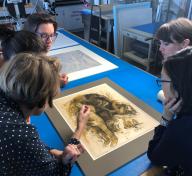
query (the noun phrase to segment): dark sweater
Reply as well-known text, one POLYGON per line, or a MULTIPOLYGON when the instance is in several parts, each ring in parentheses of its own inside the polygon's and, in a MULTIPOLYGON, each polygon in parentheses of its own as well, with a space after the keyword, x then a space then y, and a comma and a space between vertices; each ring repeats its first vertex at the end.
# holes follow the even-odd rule
POLYGON ((17 104, 12 100, 5 96, 3 92, 0 89, 0 169, 0 175, 2 176, 6 175, 7 176, 56 176, 65 175, 64 165, 55 158, 55 157, 50 154, 48 148, 40 139, 36 129, 33 125, 27 124, 25 119, 17 104))
POLYGON ((155 133, 153 138, 149 143, 147 154, 152 163, 156 165, 164 166, 168 166, 169 168, 173 168, 179 166, 183 168, 185 176, 192 176, 192 115, 179 115, 176 120, 172 120, 167 127, 166 127, 159 125, 159 126, 155 128, 155 133))

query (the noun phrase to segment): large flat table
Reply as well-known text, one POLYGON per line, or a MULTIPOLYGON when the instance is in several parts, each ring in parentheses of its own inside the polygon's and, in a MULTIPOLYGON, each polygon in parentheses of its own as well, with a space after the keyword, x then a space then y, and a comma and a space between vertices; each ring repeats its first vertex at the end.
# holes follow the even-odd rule
MULTIPOLYGON (((118 68, 83 78, 73 81, 69 82, 65 87, 60 90, 64 91, 75 87, 81 85, 88 83, 93 82, 102 78, 107 78, 114 82, 124 89, 156 110, 156 111, 161 112, 162 110, 162 104, 157 101, 156 96, 159 88, 156 84, 156 77, 136 67, 131 65, 117 57, 79 38, 61 29, 59 32, 68 37, 79 44, 87 48, 101 56, 107 60, 113 63, 118 66, 118 68)), ((45 113, 43 113, 37 117, 32 116, 30 122, 36 126, 42 140, 51 147, 63 150, 64 144, 62 140, 57 131, 45 113)), ((108 174, 110 176, 135 176, 139 175, 148 169, 151 165, 151 164, 147 157, 146 152, 133 160, 123 165, 119 168, 108 174)), ((71 176, 83 176, 84 174, 80 167, 76 163, 72 170, 71 176)), ((69 44, 69 47, 73 47, 73 46, 69 44)))

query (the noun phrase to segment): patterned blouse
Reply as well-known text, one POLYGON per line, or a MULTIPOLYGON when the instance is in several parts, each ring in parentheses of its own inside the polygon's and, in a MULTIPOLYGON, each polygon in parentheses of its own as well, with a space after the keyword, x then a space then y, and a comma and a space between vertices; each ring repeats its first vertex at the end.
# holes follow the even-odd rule
POLYGON ((14 101, 10 99, 0 90, 0 175, 3 176, 56 176, 67 175, 65 167, 62 162, 57 159, 49 153, 49 149, 40 139, 36 129, 33 125, 27 124, 25 119, 19 107, 14 101))

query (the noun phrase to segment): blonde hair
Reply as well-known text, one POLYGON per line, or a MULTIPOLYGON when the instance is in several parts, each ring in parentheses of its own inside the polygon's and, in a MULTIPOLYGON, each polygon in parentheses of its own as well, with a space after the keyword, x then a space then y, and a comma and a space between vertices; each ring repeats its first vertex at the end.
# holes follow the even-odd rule
POLYGON ((50 107, 52 107, 52 101, 54 97, 59 91, 59 78, 60 64, 55 58, 51 58, 47 56, 43 55, 39 55, 32 53, 21 53, 16 55, 13 59, 9 61, 1 68, 0 73, 0 87, 5 93, 9 97, 18 103, 25 106, 29 108, 39 107, 40 108, 44 106, 47 100, 50 107))

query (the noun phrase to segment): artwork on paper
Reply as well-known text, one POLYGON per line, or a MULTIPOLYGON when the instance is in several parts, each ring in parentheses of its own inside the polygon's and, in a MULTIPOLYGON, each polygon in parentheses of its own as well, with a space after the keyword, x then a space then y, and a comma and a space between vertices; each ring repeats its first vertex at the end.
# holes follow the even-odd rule
POLYGON ((51 48, 51 50, 53 50, 65 47, 69 47, 74 46, 79 44, 79 43, 73 40, 65 35, 61 32, 57 31, 57 35, 58 34, 56 39, 53 44, 51 48))
POLYGON ((76 128, 77 116, 79 111, 82 105, 85 104, 89 105, 91 109, 90 117, 88 121, 87 127, 81 139, 82 143, 93 160, 96 160, 101 157, 130 142, 154 129, 160 122, 157 121, 148 114, 126 98, 106 83, 101 84, 57 99, 53 101, 54 106, 61 115, 73 132, 76 128))
POLYGON ((95 60, 94 61, 91 57, 79 50, 73 50, 75 51, 71 51, 64 53, 55 55, 55 57, 59 58, 61 60, 62 68, 61 72, 67 73, 68 74, 73 72, 82 70, 97 66, 101 65, 100 63, 95 60))
POLYGON ((69 80, 70 81, 71 81, 82 78, 99 73, 117 68, 119 68, 117 66, 99 55, 88 49, 80 45, 75 46, 61 49, 53 50, 49 52, 49 56, 56 57, 61 60, 62 68, 61 73, 67 73, 69 80))

